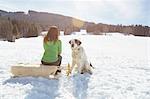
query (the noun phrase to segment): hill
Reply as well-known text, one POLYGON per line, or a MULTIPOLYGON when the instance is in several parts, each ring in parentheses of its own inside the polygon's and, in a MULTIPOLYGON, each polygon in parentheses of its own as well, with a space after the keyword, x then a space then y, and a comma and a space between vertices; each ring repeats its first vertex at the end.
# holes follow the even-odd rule
POLYGON ((1 10, 0 11, 0 27, 1 25, 0 32, 0 37, 7 38, 11 38, 13 37, 9 35, 19 34, 18 38, 21 37, 29 37, 38 36, 41 31, 43 31, 48 30, 51 25, 56 25, 62 31, 64 31, 64 34, 67 35, 71 34, 72 32, 79 31, 82 29, 88 30, 87 31, 88 33, 92 33, 98 35, 100 35, 107 32, 111 33, 114 32, 118 32, 122 33, 126 35, 132 34, 138 36, 150 36, 150 27, 148 26, 136 25, 132 25, 126 26, 121 24, 117 25, 108 24, 100 23, 97 24, 93 22, 90 22, 67 16, 62 15, 58 14, 44 12, 40 12, 29 10, 27 14, 21 11, 15 12, 9 12, 1 10), (18 29, 18 33, 11 33, 13 29, 14 26, 15 28, 15 24, 18 29), (10 33, 5 31, 6 30, 10 31, 10 33), (9 36, 11 37, 6 37, 9 36))

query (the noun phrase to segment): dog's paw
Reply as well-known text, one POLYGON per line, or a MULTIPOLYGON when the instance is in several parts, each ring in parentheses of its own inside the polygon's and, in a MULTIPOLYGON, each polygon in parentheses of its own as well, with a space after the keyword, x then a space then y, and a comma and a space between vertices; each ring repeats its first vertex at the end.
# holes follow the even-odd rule
POLYGON ((89 74, 92 75, 93 74, 90 70, 89 74))
POLYGON ((91 76, 92 75, 92 71, 89 70, 88 72, 91 76))

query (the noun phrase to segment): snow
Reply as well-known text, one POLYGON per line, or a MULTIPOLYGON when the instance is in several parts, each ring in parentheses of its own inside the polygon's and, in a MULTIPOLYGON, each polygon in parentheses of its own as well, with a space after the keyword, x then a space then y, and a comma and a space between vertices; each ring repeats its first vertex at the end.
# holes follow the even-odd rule
POLYGON ((15 43, 11 43, 6 41, 0 41, 0 64, 1 62, 0 71, 0 99, 150 99, 150 38, 148 37, 124 36, 118 33, 114 34, 110 35, 100 35, 102 36, 94 35, 76 35, 60 36, 61 41, 62 39, 63 50, 62 54, 63 58, 62 64, 71 63, 71 51, 69 43, 68 44, 69 40, 75 38, 80 39, 85 50, 89 61, 90 61, 95 68, 93 71, 93 75, 85 74, 84 75, 78 74, 73 74, 69 77, 63 75, 57 80, 50 80, 45 78, 39 77, 30 77, 14 78, 10 78, 11 74, 10 71, 10 67, 15 64, 22 63, 39 64, 44 50, 42 45, 43 37, 41 36, 34 38, 24 38, 18 39, 15 43))
POLYGON ((87 31, 82 29, 81 28, 80 32, 72 32, 71 35, 87 35, 87 31))

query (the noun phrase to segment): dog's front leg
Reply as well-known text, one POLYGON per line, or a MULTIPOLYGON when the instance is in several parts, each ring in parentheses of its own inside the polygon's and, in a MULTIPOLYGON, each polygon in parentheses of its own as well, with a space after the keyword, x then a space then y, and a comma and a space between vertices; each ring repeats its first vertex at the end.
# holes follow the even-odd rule
POLYGON ((71 69, 70 68, 70 73, 71 73, 75 65, 75 61, 73 59, 71 69))
POLYGON ((84 64, 81 63, 76 64, 79 66, 77 66, 78 70, 78 73, 81 73, 79 74, 83 73, 82 69, 83 71, 83 66, 82 65, 84 64))

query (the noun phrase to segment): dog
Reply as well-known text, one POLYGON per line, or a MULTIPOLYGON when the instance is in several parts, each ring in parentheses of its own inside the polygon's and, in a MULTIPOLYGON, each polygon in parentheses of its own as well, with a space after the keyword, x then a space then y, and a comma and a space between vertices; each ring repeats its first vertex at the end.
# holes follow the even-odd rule
POLYGON ((91 68, 93 68, 93 67, 90 62, 90 65, 88 61, 87 62, 87 57, 83 47, 81 45, 82 42, 80 40, 76 39, 73 39, 69 41, 70 45, 71 45, 72 53, 72 64, 70 72, 71 73, 75 65, 77 65, 78 72, 81 74, 85 73, 86 72, 90 74, 92 74, 92 72, 91 68))

